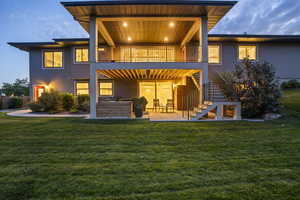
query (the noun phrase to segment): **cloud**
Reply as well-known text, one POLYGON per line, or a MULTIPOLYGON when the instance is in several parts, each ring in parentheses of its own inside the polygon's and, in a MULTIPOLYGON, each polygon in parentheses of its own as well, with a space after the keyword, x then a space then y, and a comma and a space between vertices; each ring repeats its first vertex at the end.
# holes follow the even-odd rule
POLYGON ((76 37, 88 37, 88 35, 78 23, 72 19, 68 19, 65 15, 59 14, 47 16, 39 16, 33 13, 25 11, 21 13, 11 13, 9 17, 10 19, 22 21, 21 22, 31 28, 27 30, 36 40, 44 41, 48 41, 54 38, 58 38, 63 37, 61 38, 76 37))
POLYGON ((227 14, 211 32, 212 33, 228 33, 235 34, 247 32, 249 34, 299 34, 300 30, 300 1, 290 0, 240 0, 238 4, 227 14))

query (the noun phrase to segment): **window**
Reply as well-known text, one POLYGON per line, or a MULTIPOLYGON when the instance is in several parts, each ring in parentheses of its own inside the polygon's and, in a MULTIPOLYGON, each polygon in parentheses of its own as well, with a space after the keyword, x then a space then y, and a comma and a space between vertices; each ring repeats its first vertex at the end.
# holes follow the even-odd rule
POLYGON ((243 60, 243 59, 247 58, 251 60, 256 60, 257 58, 257 47, 253 45, 245 45, 243 46, 239 46, 239 60, 243 60))
POLYGON ((84 62, 88 62, 89 59, 87 58, 89 57, 88 53, 88 49, 86 48, 76 48, 75 51, 75 62, 79 63, 84 62))
POLYGON ((102 96, 113 96, 113 83, 111 82, 100 82, 99 91, 99 95, 102 96))
POLYGON ((218 45, 209 45, 208 48, 208 62, 211 64, 219 64, 221 63, 220 54, 220 46, 218 45))
POLYGON ((146 46, 144 47, 121 47, 121 60, 124 62, 175 62, 175 47, 169 46, 146 46))
POLYGON ((44 67, 47 68, 62 68, 63 66, 63 52, 61 51, 45 51, 44 54, 44 67))
POLYGON ((87 82, 76 82, 76 95, 90 94, 89 93, 89 83, 87 82))

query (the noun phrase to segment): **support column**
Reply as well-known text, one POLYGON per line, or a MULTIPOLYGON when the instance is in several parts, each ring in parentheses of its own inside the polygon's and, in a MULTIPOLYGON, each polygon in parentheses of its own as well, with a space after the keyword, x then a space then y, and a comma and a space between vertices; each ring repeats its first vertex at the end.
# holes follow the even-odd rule
POLYGON ((224 110, 224 105, 222 104, 217 104, 217 108, 216 117, 217 120, 223 120, 224 112, 223 108, 224 110))
POLYGON ((200 21, 201 20, 199 32, 199 39, 198 58, 198 62, 201 62, 203 67, 201 71, 200 86, 201 84, 202 93, 200 99, 202 99, 201 103, 204 103, 205 100, 204 97, 208 97, 208 52, 208 21, 207 17, 201 17, 200 21))
POLYGON ((234 110, 234 119, 237 120, 241 120, 241 103, 240 102, 236 104, 234 110))
POLYGON ((96 63, 98 59, 97 51, 98 47, 98 38, 97 21, 96 17, 91 17, 90 20, 89 33, 90 37, 89 46, 89 51, 90 71, 90 82, 89 86, 90 102, 90 118, 96 118, 96 113, 98 97, 97 93, 98 89, 97 90, 98 85, 97 80, 96 63))

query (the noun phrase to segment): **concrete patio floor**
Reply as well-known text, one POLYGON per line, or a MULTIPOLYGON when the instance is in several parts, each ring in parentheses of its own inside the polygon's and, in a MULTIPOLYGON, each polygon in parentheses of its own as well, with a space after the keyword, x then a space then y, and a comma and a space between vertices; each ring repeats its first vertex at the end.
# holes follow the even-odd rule
POLYGON ((184 113, 184 117, 181 111, 176 111, 174 112, 165 113, 157 112, 149 112, 148 116, 150 121, 186 121, 188 120, 187 113, 187 112, 184 113))
POLYGON ((8 116, 21 117, 52 117, 57 118, 61 117, 63 118, 70 117, 75 118, 73 117, 86 118, 88 117, 88 114, 56 114, 38 113, 32 113, 30 109, 25 109, 27 110, 19 110, 7 113, 8 116))

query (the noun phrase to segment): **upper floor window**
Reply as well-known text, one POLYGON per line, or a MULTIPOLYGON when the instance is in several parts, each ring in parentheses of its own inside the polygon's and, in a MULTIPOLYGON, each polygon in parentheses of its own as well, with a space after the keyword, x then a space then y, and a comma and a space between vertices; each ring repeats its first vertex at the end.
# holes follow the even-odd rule
POLYGON ((89 57, 88 53, 88 49, 86 48, 76 48, 75 51, 75 62, 79 63, 84 62, 88 62, 89 59, 87 58, 89 57))
POLYGON ((76 95, 82 95, 89 94, 89 83, 87 82, 76 82, 76 86, 75 84, 76 90, 76 95))
POLYGON ((257 60, 257 47, 254 45, 240 45, 238 50, 239 54, 239 60, 242 60, 247 58, 251 60, 257 60))
POLYGON ((208 48, 208 62, 211 64, 220 64, 221 62, 220 53, 221 55, 220 50, 221 50, 220 45, 209 45, 208 48))
POLYGON ((63 52, 61 51, 44 51, 44 67, 47 68, 62 68, 63 66, 63 52))
POLYGON ((175 62, 175 47, 169 46, 145 46, 143 47, 121 47, 121 61, 126 62, 175 62))
POLYGON ((110 82, 100 82, 99 85, 100 83, 99 88, 99 95, 102 96, 113 96, 113 85, 112 81, 108 81, 110 82))

